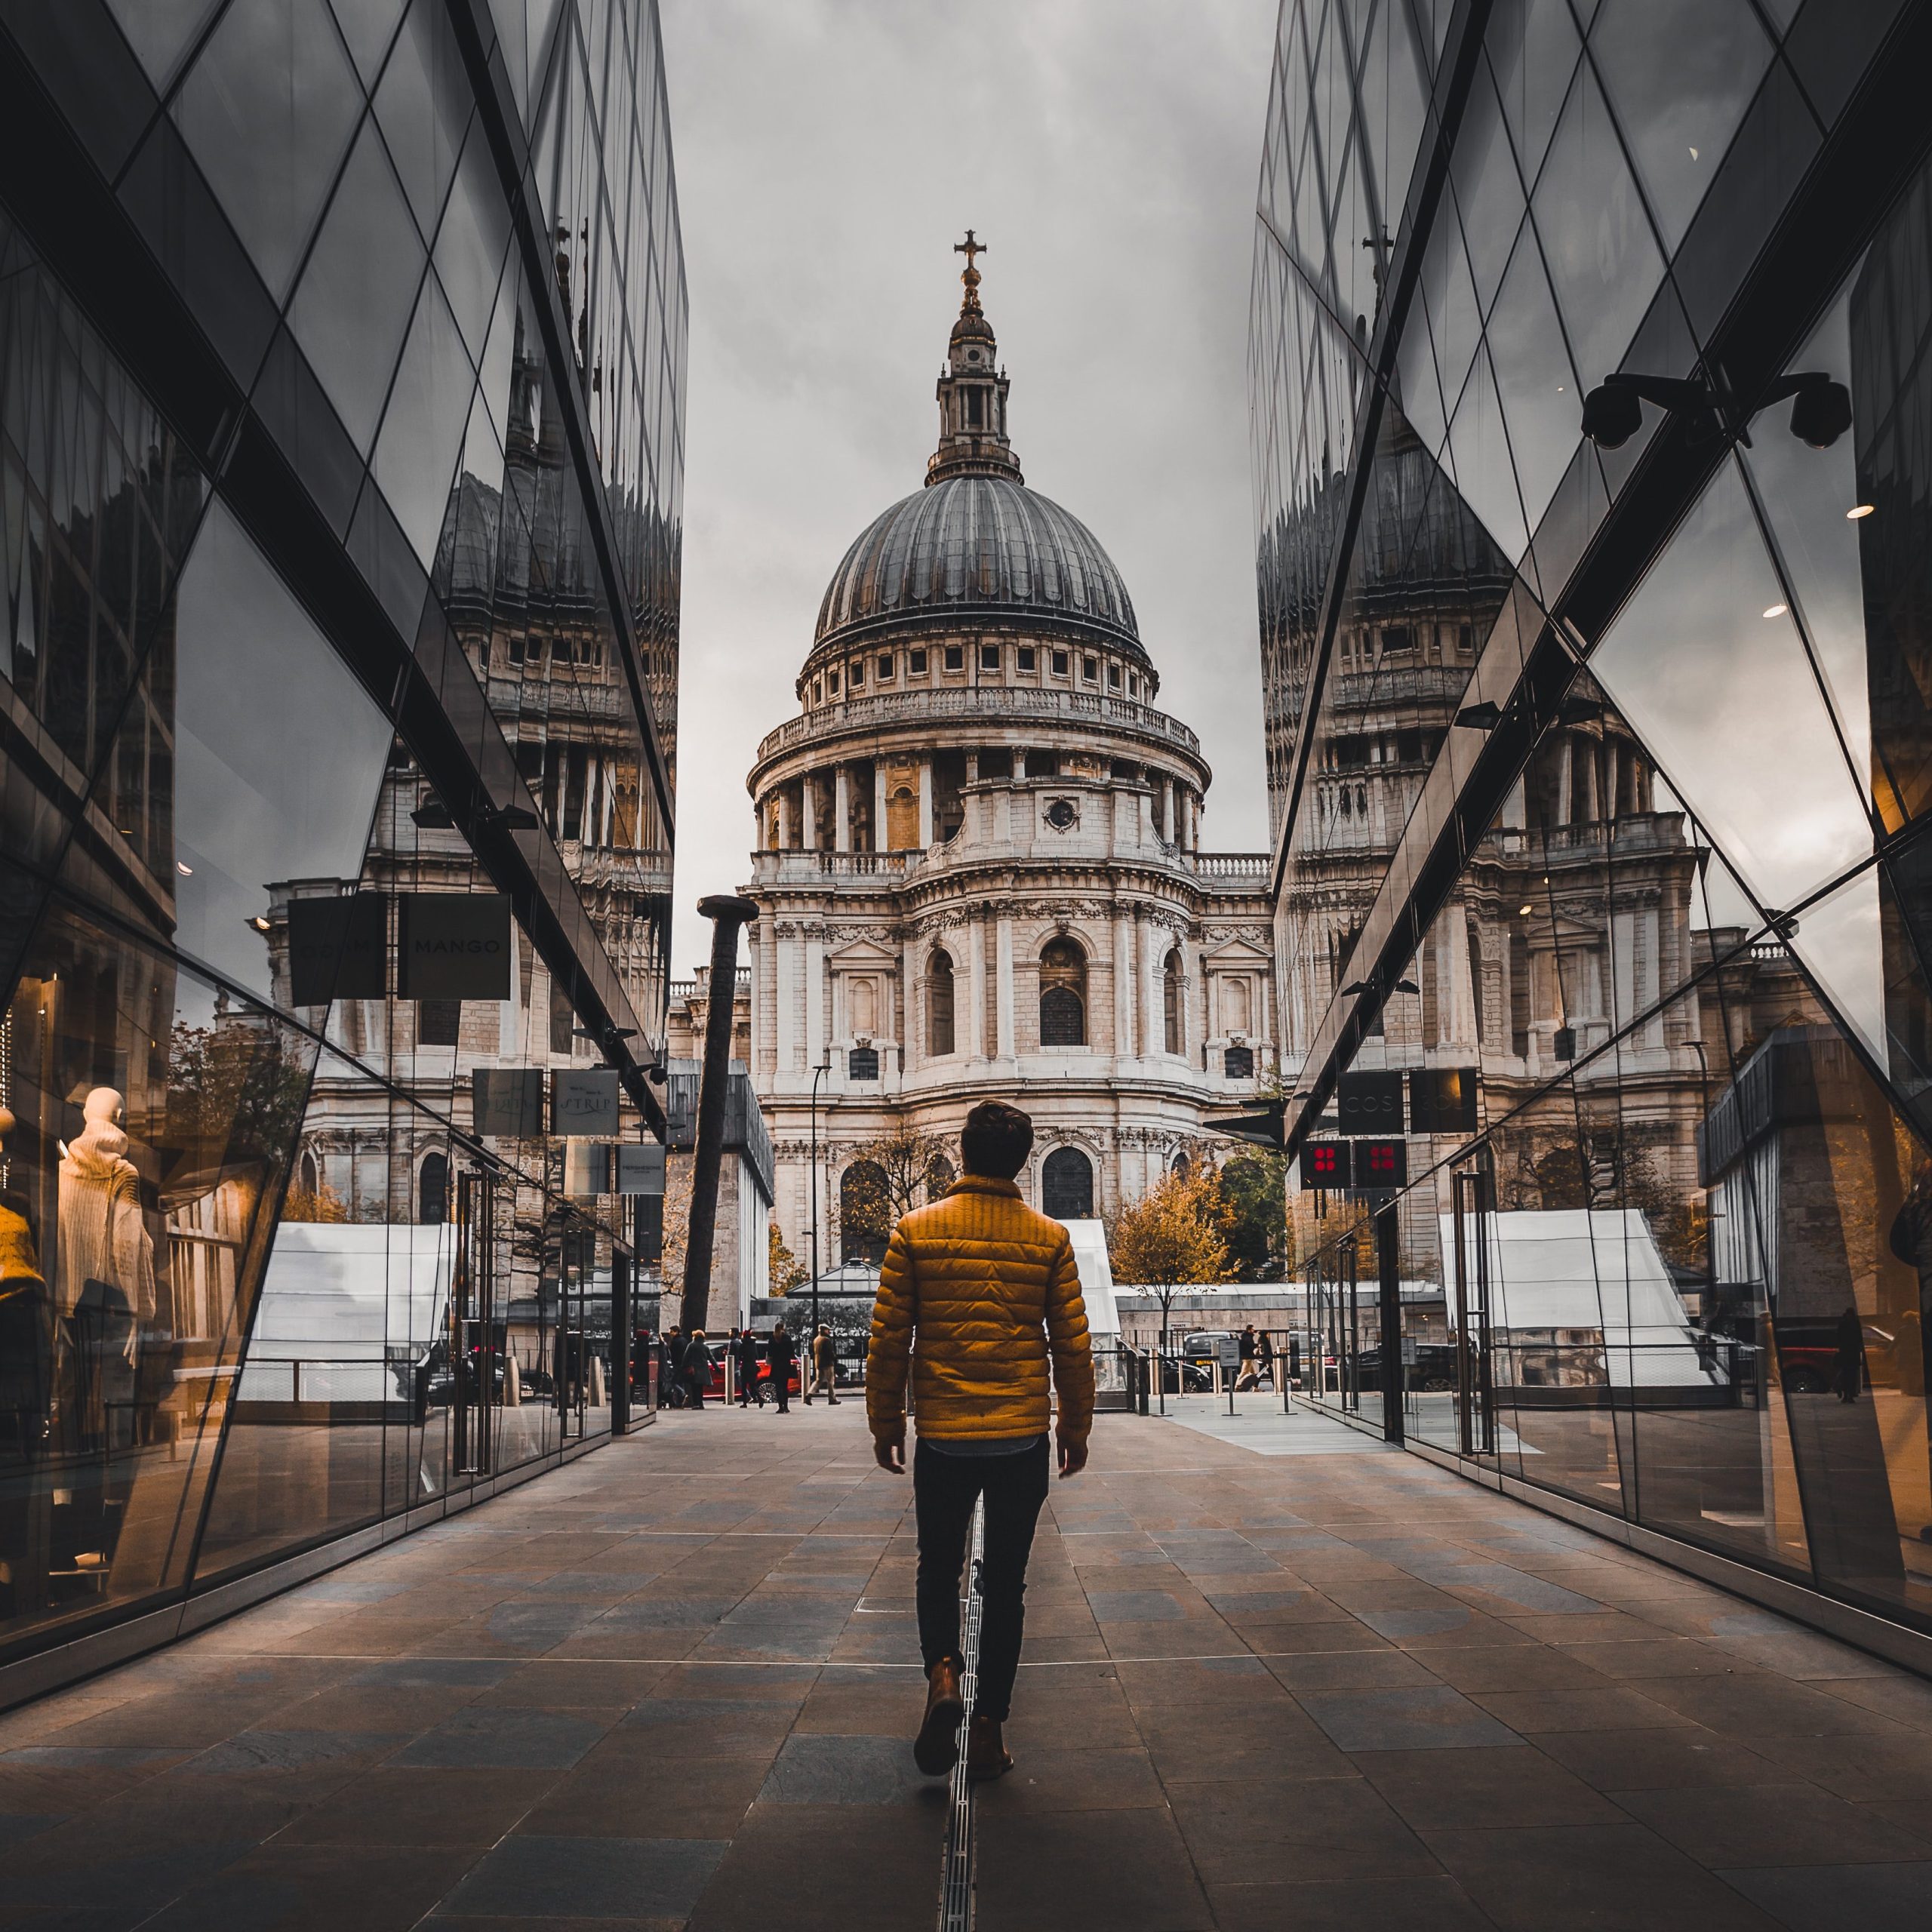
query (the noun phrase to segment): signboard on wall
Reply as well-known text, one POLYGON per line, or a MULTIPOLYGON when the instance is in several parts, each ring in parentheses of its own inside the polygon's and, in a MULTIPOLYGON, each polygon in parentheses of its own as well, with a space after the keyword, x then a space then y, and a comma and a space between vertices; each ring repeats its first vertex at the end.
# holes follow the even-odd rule
POLYGON ((551 1075, 551 1133, 560 1137, 614 1140, 619 1131, 619 1082, 617 1071, 608 1069, 558 1069, 551 1075))
POLYGON ((654 1141, 622 1143, 615 1148, 615 1193, 628 1196, 663 1195, 665 1189, 665 1147, 654 1141))
POLYGON ((540 1137, 545 1133, 546 1075, 541 1069, 476 1069, 472 1075, 472 1130, 480 1136, 518 1138, 540 1137))
POLYGON ((1478 1068, 1472 1066, 1412 1069, 1408 1076, 1411 1131, 1417 1134, 1472 1134, 1478 1131, 1478 1068))
POLYGON ((1349 1135, 1400 1135, 1404 1130, 1404 1077, 1401 1071, 1348 1072, 1337 1076, 1337 1107, 1342 1133, 1349 1135))
POLYGON ((404 893, 398 899, 398 992, 405 998, 504 1001, 511 998, 512 929, 509 897, 500 893, 404 893))
POLYGON ((358 892, 350 894, 294 898, 287 906, 290 1003, 297 1008, 325 1005, 332 999, 382 999, 386 996, 387 900, 381 893, 358 892))

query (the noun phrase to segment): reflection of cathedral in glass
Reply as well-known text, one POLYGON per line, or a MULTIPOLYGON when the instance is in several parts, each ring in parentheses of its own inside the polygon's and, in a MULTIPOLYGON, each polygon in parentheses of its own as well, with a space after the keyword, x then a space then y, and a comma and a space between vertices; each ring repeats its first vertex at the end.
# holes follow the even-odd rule
POLYGON ((419 1, 343 21, 319 5, 299 64, 230 8, 206 23, 155 14, 126 38, 103 11, 74 17, 85 78, 42 94, 32 48, 0 26, 8 83, 74 112, 88 142, 51 115, 42 136, 87 179, 8 179, 0 229, 0 1703, 11 1663, 242 1576, 266 1592, 291 1552, 408 1512, 440 1513, 608 1433, 630 1378, 614 1327, 632 1266, 628 1220, 534 1104, 550 1069, 614 1067, 637 1128, 663 1120, 643 1072, 663 1045, 677 677, 685 291, 654 11, 637 0, 570 0, 493 43, 451 38, 448 9, 419 1), (405 950, 503 961, 501 982, 418 981, 405 950), (499 153, 543 155, 508 197, 499 153), (112 150, 121 199, 91 172, 112 150))
POLYGON ((1297 1063, 1291 1143, 1330 1134, 1343 1075, 1398 1072, 1411 1101, 1462 1068, 1475 1076, 1467 1118, 1410 1120, 1407 1186, 1385 1204, 1303 1195, 1293 1218, 1321 1398, 1369 1417, 1385 1404, 1374 1213, 1392 1217, 1405 1385, 1399 1424, 1411 1439, 1793 1582, 1897 1623, 1932 1629, 1932 1452, 1925 1399, 1932 1285, 1927 748, 1928 193, 1922 162, 1874 146, 1890 77, 1881 22, 1823 54, 1813 10, 1680 9, 1660 37, 1628 8, 1493 9, 1454 63, 1401 11, 1312 0, 1283 9, 1258 199, 1251 340, 1261 639, 1285 1055, 1297 1063), (1583 398, 1613 374, 1651 378, 1633 434, 1582 435, 1583 398), (1849 428, 1803 399, 1848 395, 1849 428), (1801 232, 1804 258, 1758 251, 1801 232), (1805 100, 1801 136, 1777 103, 1805 100))

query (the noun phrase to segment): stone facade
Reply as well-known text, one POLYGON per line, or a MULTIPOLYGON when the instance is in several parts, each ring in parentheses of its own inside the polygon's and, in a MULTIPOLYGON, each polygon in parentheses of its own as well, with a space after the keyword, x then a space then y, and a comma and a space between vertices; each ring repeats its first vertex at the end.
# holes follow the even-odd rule
POLYGON ((1034 1115, 1037 1145, 1022 1188, 1050 1213, 1100 1214, 1137 1195, 1211 1134, 1204 1110, 1241 1102, 1276 1076, 1278 1041, 1266 857, 1204 852, 1200 828, 1211 774, 1192 731, 1155 706, 1160 676, 1141 644, 1124 584, 1091 532, 1024 485, 1005 433, 1007 387, 971 266, 939 388, 942 435, 923 490, 888 510, 857 540, 834 577, 797 688, 801 712, 765 737, 747 783, 755 805, 749 997, 750 1068, 776 1143, 777 1220, 801 1260, 810 1254, 812 1146, 818 1146, 822 1266, 863 1257, 840 1226, 841 1178, 864 1143, 906 1131, 955 1139, 967 1111, 982 1097, 1010 1097, 1034 1115))

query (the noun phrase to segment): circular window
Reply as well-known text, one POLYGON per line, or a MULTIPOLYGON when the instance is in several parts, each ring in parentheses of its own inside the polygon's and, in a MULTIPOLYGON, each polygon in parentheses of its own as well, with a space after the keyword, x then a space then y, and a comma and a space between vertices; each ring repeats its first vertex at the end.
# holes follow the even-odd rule
POLYGON ((1046 823, 1054 829, 1063 831, 1071 828, 1077 823, 1078 815, 1077 808, 1071 800, 1060 798, 1054 800, 1047 805, 1044 814, 1046 823))
POLYGON ((977 363, 979 359, 979 351, 969 349, 966 353, 966 360, 971 363, 977 363))

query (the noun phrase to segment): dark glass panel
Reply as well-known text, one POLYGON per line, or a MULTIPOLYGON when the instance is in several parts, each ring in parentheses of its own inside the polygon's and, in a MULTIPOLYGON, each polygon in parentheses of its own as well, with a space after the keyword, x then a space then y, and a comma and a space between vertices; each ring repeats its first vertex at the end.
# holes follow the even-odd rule
POLYGON ((425 278, 421 300, 395 378, 374 456, 373 475, 424 565, 432 565, 446 521, 451 514, 454 466, 468 423, 476 377, 434 273, 425 278))
POLYGON ((232 0, 180 85, 173 109, 184 135, 271 290, 278 296, 286 288, 362 106, 355 77, 325 0, 232 0))
POLYGON ((208 518, 182 577, 168 702, 173 752, 171 847, 164 867, 174 903, 176 943, 242 986, 288 1005, 286 903, 294 894, 343 890, 358 877, 391 735, 390 727, 222 505, 208 518))
POLYGON ((374 125, 365 125, 306 266, 289 313, 290 324, 360 449, 367 453, 374 439, 422 275, 424 250, 374 125))
POLYGON ((1590 50, 1630 146, 1669 252, 1675 251, 1712 180, 1773 53, 1750 0, 1701 0, 1693 7, 1677 0, 1603 0, 1591 29, 1590 50))
POLYGON ((1540 168, 1579 57, 1580 45, 1567 0, 1503 0, 1493 8, 1484 41, 1524 179, 1534 182, 1540 168))
POLYGON ((1491 313, 1487 329, 1488 358, 1496 374, 1524 517, 1531 529, 1537 525, 1576 449, 1580 432, 1577 386, 1533 227, 1526 224, 1491 313))
POLYGON ((472 97, 447 6, 433 0, 416 0, 389 56, 374 98, 374 112, 423 236, 435 235, 472 112, 472 97))
MULTIPOLYGON (((1589 389, 1617 368, 1663 275, 1663 262, 1629 166, 1593 75, 1586 67, 1571 94, 1532 204, 1535 221, 1582 386, 1589 389)), ((1580 397, 1571 390, 1573 419, 1580 415, 1580 397)))
POLYGON ((220 0, 106 0, 155 87, 165 88, 179 59, 216 9, 220 0))

